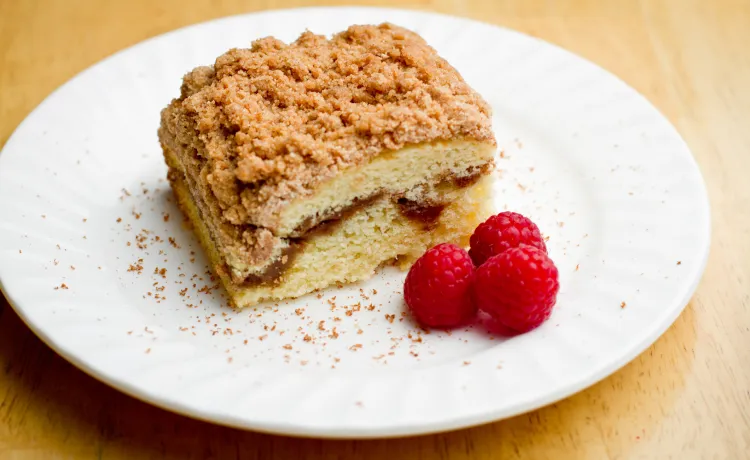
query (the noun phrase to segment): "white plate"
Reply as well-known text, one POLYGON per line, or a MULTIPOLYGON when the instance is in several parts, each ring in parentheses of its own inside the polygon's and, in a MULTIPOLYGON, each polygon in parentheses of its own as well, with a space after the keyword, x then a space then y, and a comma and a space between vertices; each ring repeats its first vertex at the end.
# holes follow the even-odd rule
POLYGON ((333 437, 371 437, 416 434, 458 428, 511 416, 559 400, 600 380, 633 359, 667 329, 688 302, 703 270, 709 245, 709 209, 702 179, 689 150, 669 123, 637 92, 600 68, 549 44, 499 27, 436 14, 369 8, 314 8, 238 16, 196 25, 151 39, 119 53, 86 70, 48 97, 16 130, 0 156, 0 278, 4 292, 23 320, 52 348, 86 372, 131 395, 170 410, 227 425, 288 434, 333 437), (553 317, 538 330, 505 341, 475 329, 423 335, 408 317, 402 320, 402 273, 386 269, 368 283, 329 290, 272 308, 235 312, 223 306, 221 290, 197 292, 208 284, 204 259, 190 232, 183 229, 164 178, 166 172, 156 135, 160 109, 178 93, 181 75, 194 66, 208 63, 228 48, 247 46, 253 39, 272 34, 289 42, 306 28, 328 35, 353 23, 376 23, 394 22, 420 32, 492 104, 500 154, 495 193, 496 205, 532 216, 549 238, 548 247, 560 270, 561 290, 553 317), (149 230, 142 250, 137 240, 141 228, 149 230), (142 274, 127 270, 141 258, 142 274), (328 302, 334 295, 336 307, 333 312, 328 302))

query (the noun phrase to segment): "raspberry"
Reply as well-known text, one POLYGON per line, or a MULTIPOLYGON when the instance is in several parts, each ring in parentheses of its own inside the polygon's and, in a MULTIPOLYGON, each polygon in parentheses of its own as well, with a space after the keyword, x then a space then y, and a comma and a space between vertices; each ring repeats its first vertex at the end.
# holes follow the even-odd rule
POLYGON ((418 322, 428 327, 445 328, 458 326, 471 320, 476 313, 471 294, 471 288, 474 272, 474 266, 467 252, 456 245, 444 243, 436 246, 429 250, 414 263, 405 279, 404 292, 405 300, 418 322))
POLYGON ((478 308, 489 315, 500 324, 516 332, 527 332, 537 327, 549 318, 559 289, 558 270, 547 254, 532 246, 522 245, 490 258, 476 270, 474 282, 474 297, 478 308))
POLYGON ((476 228, 470 239, 470 248, 469 253, 476 266, 483 264, 486 260, 507 250, 523 244, 535 247, 546 253, 547 249, 540 232, 538 228, 532 221, 520 214, 512 212, 503 212, 489 218, 476 228))

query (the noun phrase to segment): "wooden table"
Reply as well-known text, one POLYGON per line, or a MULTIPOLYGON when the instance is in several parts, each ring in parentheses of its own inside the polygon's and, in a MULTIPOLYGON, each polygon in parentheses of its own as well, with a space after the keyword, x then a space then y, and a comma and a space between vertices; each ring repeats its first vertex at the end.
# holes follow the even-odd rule
MULTIPOLYGON (((707 271, 693 300, 672 328, 639 358, 606 380, 562 402, 528 414, 481 427, 432 436, 376 441, 329 441, 297 439, 239 431, 188 419, 150 406, 122 394, 85 375, 53 353, 34 336, 0 296, 0 458, 275 458, 349 458, 380 459, 390 456, 427 459, 450 458, 495 459, 750 458, 750 184, 750 9, 748 1, 650 0, 564 0, 386 0, 366 2, 346 1, 427 9, 489 21, 535 35, 573 51, 612 71, 649 98, 678 128, 694 152, 706 179, 713 209, 713 244, 707 271)), ((209 18, 264 9, 320 4, 302 0, 254 0, 194 1, 0 0, 0 146, 28 113, 55 88, 87 66, 116 51, 151 36, 209 18)))

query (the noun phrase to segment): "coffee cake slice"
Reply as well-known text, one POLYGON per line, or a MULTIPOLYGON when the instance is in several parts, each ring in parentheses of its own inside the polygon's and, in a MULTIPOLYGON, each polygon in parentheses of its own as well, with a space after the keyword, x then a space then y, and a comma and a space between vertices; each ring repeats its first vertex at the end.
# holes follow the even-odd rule
POLYGON ((346 283, 369 278, 381 264, 396 261, 405 268, 428 248, 443 241, 466 245, 471 232, 487 215, 488 179, 495 150, 489 105, 418 34, 390 24, 375 26, 353 26, 329 39, 306 31, 291 45, 272 38, 257 40, 250 49, 233 49, 216 59, 214 66, 198 67, 184 77, 180 96, 163 109, 159 135, 174 192, 234 303, 242 308, 262 301, 295 297, 337 283, 346 283))

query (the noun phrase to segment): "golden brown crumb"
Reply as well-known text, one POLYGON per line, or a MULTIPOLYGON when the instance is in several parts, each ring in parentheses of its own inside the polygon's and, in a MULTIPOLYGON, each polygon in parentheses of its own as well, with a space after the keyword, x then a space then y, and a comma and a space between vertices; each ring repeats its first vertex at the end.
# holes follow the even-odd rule
POLYGON ((626 302, 622 301, 620 307, 624 309, 626 306, 626 302))
POLYGON ((467 85, 459 74, 415 33, 390 24, 353 26, 329 39, 306 31, 290 46, 272 37, 256 40, 250 49, 233 49, 216 59, 214 66, 196 68, 184 77, 181 93, 162 113, 160 139, 167 149, 178 151, 186 144, 195 148, 207 174, 200 177, 217 199, 226 220, 234 225, 247 224, 273 228, 280 208, 295 198, 310 194, 316 185, 336 175, 340 170, 362 164, 385 149, 400 149, 403 145, 460 137, 493 142, 489 105, 467 85))

